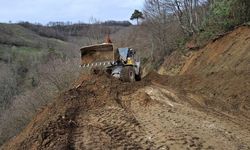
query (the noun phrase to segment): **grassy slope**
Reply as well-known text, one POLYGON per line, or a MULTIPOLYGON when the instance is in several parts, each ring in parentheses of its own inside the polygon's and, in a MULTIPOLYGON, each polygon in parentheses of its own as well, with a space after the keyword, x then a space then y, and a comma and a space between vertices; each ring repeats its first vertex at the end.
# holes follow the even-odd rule
POLYGON ((21 26, 13 24, 2 24, 1 22, 0 27, 0 54, 2 54, 7 50, 11 50, 32 52, 47 51, 51 50, 61 52, 67 55, 77 55, 77 51, 78 47, 74 44, 69 43, 59 40, 56 39, 43 37, 38 35, 34 32, 27 29, 21 26))
MULTIPOLYGON (((21 67, 29 68, 29 71, 27 75, 30 74, 33 76, 33 74, 37 74, 35 72, 36 69, 35 66, 44 62, 46 62, 47 58, 51 57, 51 52, 53 53, 53 57, 70 58, 80 56, 78 51, 79 47, 75 44, 51 38, 43 37, 34 32, 19 25, 13 24, 6 24, 0 23, 0 63, 9 64, 16 67, 17 71, 21 67)), ((20 82, 20 86, 24 84, 26 79, 22 78, 20 82)), ((26 87, 19 87, 24 88, 29 86, 24 85, 26 87)), ((26 76, 30 79, 31 77, 26 76)))

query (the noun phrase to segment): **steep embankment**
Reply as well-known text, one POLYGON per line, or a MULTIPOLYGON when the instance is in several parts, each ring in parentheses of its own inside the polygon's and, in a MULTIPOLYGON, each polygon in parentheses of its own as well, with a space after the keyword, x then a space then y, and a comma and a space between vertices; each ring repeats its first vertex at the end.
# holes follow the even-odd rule
POLYGON ((224 36, 214 40, 198 52, 192 54, 190 59, 187 60, 180 73, 181 74, 210 74, 214 72, 236 72, 234 73, 241 72, 245 72, 250 71, 250 62, 249 64, 250 56, 250 26, 243 26, 238 28, 233 31, 226 34, 224 36))
POLYGON ((175 53, 166 59, 166 61, 160 70, 160 73, 171 75, 167 77, 165 84, 174 88, 198 95, 203 98, 197 99, 198 102, 207 107, 211 107, 221 111, 244 116, 249 119, 250 111, 250 35, 250 27, 246 25, 237 28, 234 30, 214 40, 200 50, 189 53, 185 56, 179 53, 175 53))

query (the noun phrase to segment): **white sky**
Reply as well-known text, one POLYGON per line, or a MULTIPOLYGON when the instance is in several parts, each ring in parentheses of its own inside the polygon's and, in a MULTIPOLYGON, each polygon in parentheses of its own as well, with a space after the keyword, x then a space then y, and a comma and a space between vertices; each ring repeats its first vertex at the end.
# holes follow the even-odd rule
POLYGON ((6 22, 13 21, 11 22, 26 21, 33 22, 33 23, 37 22, 45 24, 51 21, 65 21, 77 22, 79 21, 88 23, 90 18, 93 17, 97 19, 102 21, 109 20, 129 20, 131 15, 135 9, 142 10, 144 0, 0 0, 0 22, 6 22))

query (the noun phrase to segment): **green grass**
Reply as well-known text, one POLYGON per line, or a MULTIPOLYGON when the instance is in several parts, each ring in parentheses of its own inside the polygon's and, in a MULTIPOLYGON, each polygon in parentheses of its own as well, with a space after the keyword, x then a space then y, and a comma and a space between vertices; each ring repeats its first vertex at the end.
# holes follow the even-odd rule
POLYGON ((66 42, 56 39, 51 38, 43 37, 30 30, 23 27, 19 25, 13 24, 6 24, 0 23, 0 44, 4 44, 6 45, 13 46, 30 47, 40 49, 47 49, 52 48, 57 50, 58 51, 59 51, 72 44, 66 42))
POLYGON ((52 38, 43 37, 32 31, 19 25, 13 24, 6 24, 0 23, 0 61, 9 61, 11 56, 11 60, 15 61, 16 60, 21 60, 23 59, 35 57, 36 58, 41 56, 42 55, 47 55, 52 52, 58 57, 64 58, 67 57, 72 57, 72 53, 73 51, 76 56, 79 48, 74 44, 56 39, 52 38))
POLYGON ((40 49, 29 47, 14 47, 10 50, 14 51, 28 53, 34 53, 39 52, 42 50, 40 49))

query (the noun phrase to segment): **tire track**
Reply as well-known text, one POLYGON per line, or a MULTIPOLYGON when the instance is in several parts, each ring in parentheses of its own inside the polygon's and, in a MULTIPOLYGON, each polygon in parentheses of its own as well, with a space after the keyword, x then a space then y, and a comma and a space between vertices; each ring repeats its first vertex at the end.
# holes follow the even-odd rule
POLYGON ((83 115, 77 116, 78 127, 73 133, 73 137, 75 145, 74 144, 74 149, 153 149, 154 144, 147 139, 144 134, 141 130, 140 124, 123 109, 116 106, 112 106, 110 107, 106 107, 101 109, 93 110, 87 112, 79 113, 83 115))

